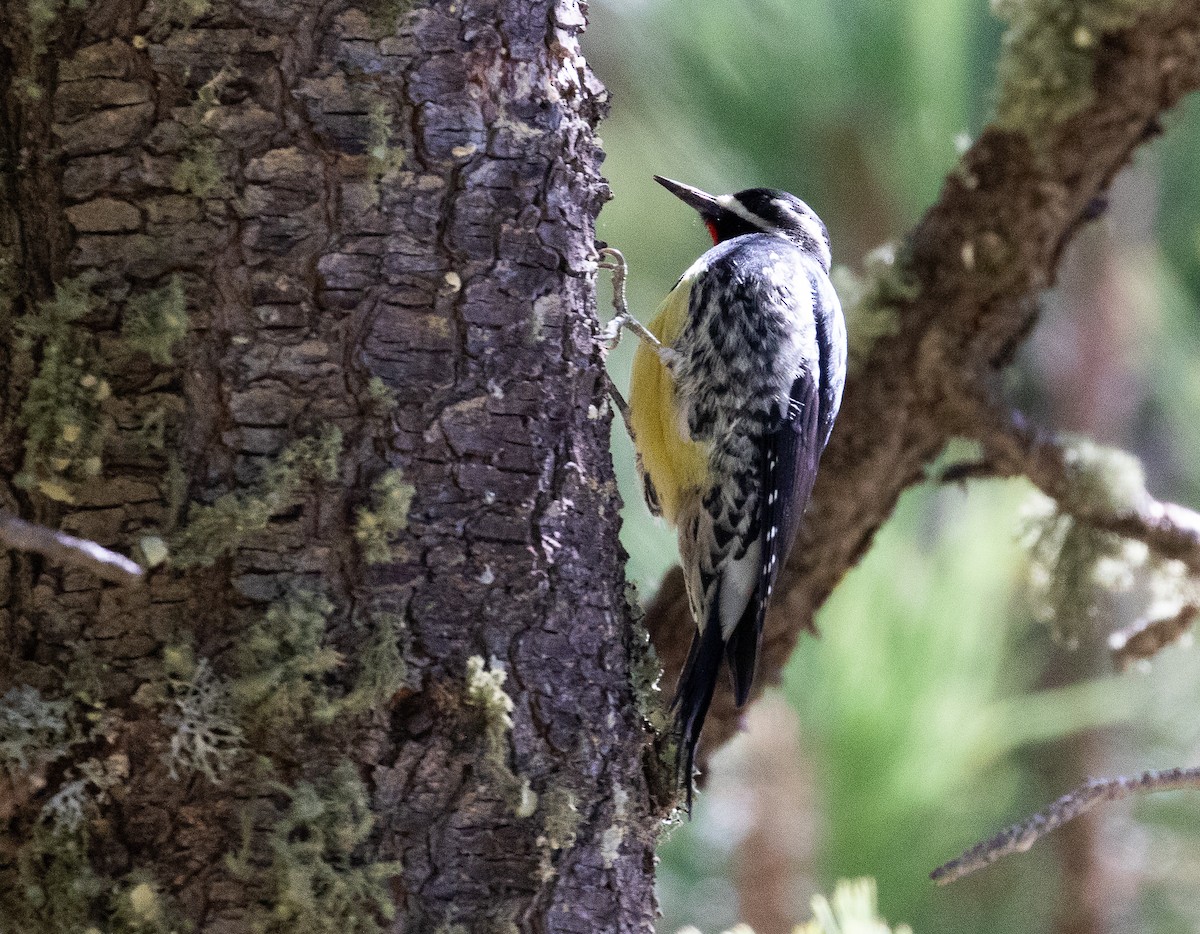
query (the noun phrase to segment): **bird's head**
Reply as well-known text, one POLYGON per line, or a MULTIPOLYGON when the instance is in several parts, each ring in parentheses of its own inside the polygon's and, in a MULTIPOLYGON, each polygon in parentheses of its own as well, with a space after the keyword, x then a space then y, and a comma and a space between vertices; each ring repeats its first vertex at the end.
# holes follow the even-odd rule
POLYGON ((699 212, 715 244, 746 234, 765 233, 782 237, 798 244, 813 254, 827 272, 831 263, 830 243, 826 227, 817 214, 802 200, 784 191, 765 188, 751 188, 736 193, 715 196, 688 185, 655 175, 657 182, 699 212))

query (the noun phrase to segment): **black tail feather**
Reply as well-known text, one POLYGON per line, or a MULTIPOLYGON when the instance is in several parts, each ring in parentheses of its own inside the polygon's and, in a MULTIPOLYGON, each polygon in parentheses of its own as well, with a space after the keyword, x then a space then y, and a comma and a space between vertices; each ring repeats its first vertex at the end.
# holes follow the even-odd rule
MULTIPOLYGON (((688 658, 679 680, 672 706, 676 711, 676 726, 679 736, 679 747, 676 762, 679 778, 685 785, 687 810, 690 816, 692 805, 692 779, 696 750, 704 723, 713 695, 724 650, 719 620, 714 613, 707 623, 702 633, 698 632, 694 635, 688 658)), ((714 607, 720 603, 716 600, 712 600, 714 607)))

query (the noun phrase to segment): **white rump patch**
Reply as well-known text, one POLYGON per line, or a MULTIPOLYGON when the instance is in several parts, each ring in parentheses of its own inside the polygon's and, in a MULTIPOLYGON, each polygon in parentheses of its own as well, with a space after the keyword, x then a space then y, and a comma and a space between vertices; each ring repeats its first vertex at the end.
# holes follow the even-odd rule
POLYGON ((721 569, 720 601, 719 614, 723 640, 728 640, 757 588, 759 575, 761 568, 761 544, 756 540, 747 550, 745 555, 739 560, 726 562, 721 569))

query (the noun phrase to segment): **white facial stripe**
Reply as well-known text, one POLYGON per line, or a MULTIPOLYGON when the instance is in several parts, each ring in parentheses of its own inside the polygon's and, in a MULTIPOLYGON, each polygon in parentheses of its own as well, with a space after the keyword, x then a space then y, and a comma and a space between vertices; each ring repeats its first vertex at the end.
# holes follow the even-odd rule
POLYGON ((828 269, 832 258, 826 239, 826 234, 820 221, 812 213, 796 211, 791 205, 784 201, 777 199, 773 202, 779 209, 787 212, 810 239, 824 266, 828 269))
MULTIPOLYGON (((778 209, 785 212, 792 218, 811 241, 819 260, 826 269, 830 268, 832 258, 821 223, 812 213, 796 211, 787 201, 776 199, 772 203, 778 209)), ((731 194, 716 196, 716 201, 721 207, 763 231, 772 233, 778 230, 777 226, 751 212, 731 194)))
POLYGON ((818 243, 823 242, 825 236, 819 221, 811 214, 799 212, 786 202, 781 200, 774 200, 774 205, 782 211, 787 212, 812 240, 818 243))
POLYGON ((716 201, 725 209, 735 214, 742 219, 765 231, 772 231, 774 227, 761 218, 749 211, 736 199, 731 195, 727 194, 716 197, 716 201))

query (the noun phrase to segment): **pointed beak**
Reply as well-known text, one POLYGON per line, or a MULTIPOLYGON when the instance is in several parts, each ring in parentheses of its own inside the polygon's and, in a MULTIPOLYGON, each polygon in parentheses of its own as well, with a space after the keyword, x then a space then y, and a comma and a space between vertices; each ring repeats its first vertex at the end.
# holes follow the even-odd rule
POLYGON ((715 217, 723 210, 716 197, 696 188, 655 174, 654 179, 661 185, 705 217, 715 217))

